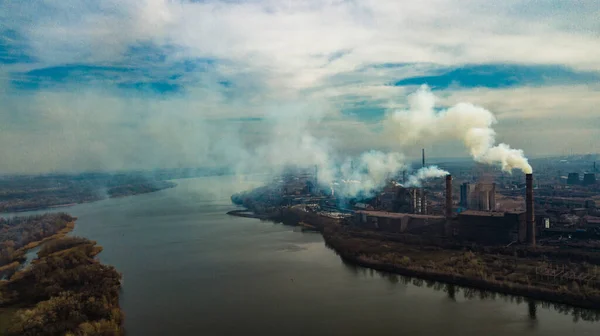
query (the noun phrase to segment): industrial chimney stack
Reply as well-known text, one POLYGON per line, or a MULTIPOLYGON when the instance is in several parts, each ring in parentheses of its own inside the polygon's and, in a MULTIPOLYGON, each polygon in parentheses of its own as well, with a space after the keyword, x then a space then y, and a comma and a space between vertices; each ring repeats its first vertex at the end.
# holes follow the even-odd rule
POLYGON ((445 214, 447 219, 451 219, 452 215, 452 176, 450 175, 446 175, 446 199, 445 206, 446 204, 445 214))
POLYGON ((533 190, 533 174, 526 174, 526 223, 527 241, 531 246, 535 246, 536 243, 535 232, 534 203, 533 190))

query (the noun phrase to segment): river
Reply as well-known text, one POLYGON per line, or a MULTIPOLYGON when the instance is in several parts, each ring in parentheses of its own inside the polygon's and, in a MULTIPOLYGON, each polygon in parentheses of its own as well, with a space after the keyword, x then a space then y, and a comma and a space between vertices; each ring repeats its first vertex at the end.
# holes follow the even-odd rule
POLYGON ((102 262, 113 265, 123 274, 122 307, 125 313, 125 327, 129 336, 172 335, 346 335, 545 335, 600 335, 600 323, 585 321, 540 304, 532 311, 532 306, 518 299, 494 298, 479 298, 479 294, 460 289, 452 296, 452 288, 439 284, 430 284, 347 265, 331 250, 325 246, 318 233, 303 233, 295 228, 249 218, 231 217, 224 213, 235 208, 230 201, 230 195, 239 188, 239 181, 229 176, 176 180, 178 187, 153 193, 78 205, 62 209, 78 217, 74 234, 95 240, 105 248, 99 256, 102 262))

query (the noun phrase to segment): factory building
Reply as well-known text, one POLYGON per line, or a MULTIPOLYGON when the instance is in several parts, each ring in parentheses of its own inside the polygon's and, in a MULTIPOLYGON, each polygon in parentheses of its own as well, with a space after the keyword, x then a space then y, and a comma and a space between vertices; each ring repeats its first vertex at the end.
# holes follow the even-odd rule
POLYGON ((474 186, 467 182, 466 182, 461 185, 460 194, 460 205, 467 209, 483 211, 495 211, 496 207, 496 183, 479 183, 474 186))
POLYGON ((442 216, 434 216, 413 214, 401 213, 395 213, 380 211, 355 211, 353 219, 354 224, 366 229, 376 230, 394 233, 399 233, 406 232, 411 230, 428 226, 434 224, 443 224, 446 219, 442 216))
MULTIPOLYGON (((518 243, 527 243, 532 246, 535 245, 535 224, 533 189, 533 178, 532 174, 526 174, 526 211, 510 212, 500 212, 494 211, 495 207, 495 184, 482 185, 477 189, 477 185, 467 198, 469 207, 474 208, 478 208, 481 210, 468 210, 460 213, 457 220, 453 222, 452 233, 455 238, 460 240, 492 245, 518 243)), ((461 197, 466 195, 462 191, 468 191, 469 186, 461 189, 461 197)))
MULTIPOLYGON (((391 182, 386 185, 382 191, 377 197, 377 208, 381 210, 393 212, 398 212, 399 208, 398 210, 400 200, 405 198, 408 205, 409 196, 403 197, 401 190, 405 189, 393 182, 391 182)), ((408 209, 404 210, 408 212, 408 209)))
MULTIPOLYGON (((354 212, 352 223, 362 228, 394 233, 419 232, 425 230, 466 242, 471 242, 487 245, 506 245, 514 243, 526 243, 534 247, 536 240, 535 236, 536 226, 534 211, 533 186, 533 174, 526 174, 526 211, 501 212, 495 211, 495 184, 479 184, 472 188, 467 184, 461 185, 461 201, 468 200, 468 204, 485 210, 467 210, 460 213, 456 216, 453 212, 452 187, 452 179, 450 175, 446 176, 446 184, 444 212, 444 216, 434 216, 417 213, 358 210, 354 212)), ((400 187, 393 193, 397 197, 392 203, 398 209, 408 209, 412 211, 423 211, 422 189, 408 189, 400 187)))
POLYGON ((392 182, 385 187, 381 194, 378 195, 377 200, 377 209, 385 211, 415 214, 428 214, 427 199, 427 192, 421 188, 405 188, 392 182))
POLYGON ((500 244, 509 244, 513 242, 525 243, 527 239, 526 216, 526 212, 495 212, 468 210, 458 214, 458 226, 455 234, 459 240, 471 241, 479 243, 495 245, 500 244))

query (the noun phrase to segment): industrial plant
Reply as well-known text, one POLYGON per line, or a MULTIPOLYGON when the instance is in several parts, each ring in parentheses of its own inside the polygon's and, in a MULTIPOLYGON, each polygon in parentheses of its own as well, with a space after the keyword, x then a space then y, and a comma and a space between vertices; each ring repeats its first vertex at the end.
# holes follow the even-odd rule
POLYGON ((232 215, 256 217, 321 232, 326 243, 344 259, 359 265, 395 273, 547 300, 590 308, 600 308, 600 253, 600 210, 595 206, 600 199, 600 186, 593 171, 589 173, 588 161, 569 159, 540 161, 534 173, 510 173, 477 164, 451 163, 439 164, 435 176, 414 173, 425 166, 424 157, 418 169, 408 169, 387 176, 384 185, 349 195, 345 180, 339 180, 327 185, 318 180, 318 169, 290 171, 263 187, 232 196, 232 201, 246 209, 231 211, 232 215), (414 184, 415 175, 426 177, 414 184), (577 183, 576 176, 588 176, 577 183))
MULTIPOLYGON (((585 172, 583 180, 579 180, 579 173, 570 173, 566 176, 554 176, 541 169, 538 175, 529 174, 517 175, 489 172, 481 175, 473 174, 473 169, 448 167, 448 171, 454 171, 459 177, 449 174, 442 178, 429 179, 419 186, 407 186, 407 172, 403 171, 394 176, 390 176, 383 187, 368 194, 351 197, 344 196, 338 189, 344 185, 322 186, 317 179, 318 170, 298 171, 280 177, 270 185, 257 189, 251 197, 253 210, 263 213, 272 213, 283 207, 298 209, 331 217, 344 218, 343 224, 363 229, 398 234, 405 233, 441 237, 463 243, 473 243, 485 245, 525 245, 534 246, 538 243, 550 245, 589 239, 600 239, 600 211, 595 207, 600 187, 596 178, 594 163, 592 172, 585 172)), ((237 203, 242 205, 244 195, 237 195, 237 203)), ((425 154, 423 150, 422 167, 425 167, 425 154)))

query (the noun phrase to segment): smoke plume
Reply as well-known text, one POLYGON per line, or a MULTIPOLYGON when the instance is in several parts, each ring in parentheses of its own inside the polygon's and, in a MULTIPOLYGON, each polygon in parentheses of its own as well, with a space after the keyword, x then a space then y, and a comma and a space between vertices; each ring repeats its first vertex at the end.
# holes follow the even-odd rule
POLYGON ((358 195, 369 196, 375 191, 381 189, 389 179, 395 177, 399 172, 407 167, 404 156, 399 153, 385 153, 378 151, 369 151, 360 155, 356 160, 348 159, 341 165, 337 174, 342 182, 340 189, 341 194, 347 197, 353 197, 358 195))
POLYGON ((441 177, 449 174, 450 173, 435 166, 430 166, 428 167, 424 167, 420 169, 414 174, 409 176, 407 182, 402 186, 407 187, 420 187, 423 181, 427 179, 441 177))
POLYGON ((409 108, 391 113, 388 118, 390 130, 394 133, 403 144, 412 143, 419 139, 432 138, 437 140, 450 139, 461 139, 475 161, 488 164, 499 164, 504 171, 510 172, 514 169, 519 169, 527 173, 531 173, 532 169, 522 150, 512 148, 507 144, 501 143, 496 145, 496 133, 492 127, 497 121, 491 112, 481 107, 468 103, 460 103, 447 109, 436 111, 436 98, 427 86, 423 85, 419 90, 409 96, 409 108))

